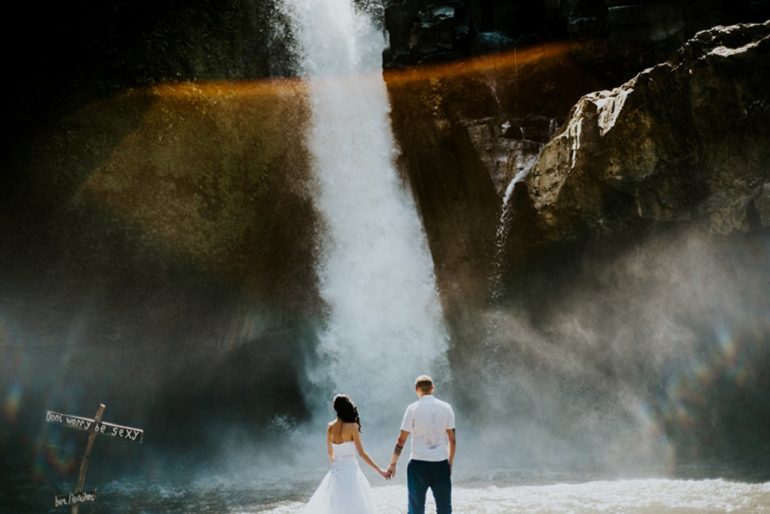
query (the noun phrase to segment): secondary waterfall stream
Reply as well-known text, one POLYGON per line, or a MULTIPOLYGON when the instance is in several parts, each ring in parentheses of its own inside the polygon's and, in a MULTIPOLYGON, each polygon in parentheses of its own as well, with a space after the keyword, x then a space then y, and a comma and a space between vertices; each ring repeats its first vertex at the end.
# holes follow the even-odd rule
POLYGON ((317 271, 321 296, 328 306, 328 319, 317 348, 317 357, 308 366, 310 404, 326 416, 331 393, 348 392, 373 415, 389 404, 402 410, 405 398, 412 398, 411 382, 418 373, 442 371, 440 380, 447 381, 443 369, 448 340, 438 299, 431 256, 413 198, 399 177, 394 162, 396 152, 390 124, 388 95, 381 66, 386 41, 382 31, 365 12, 358 11, 349 0, 285 0, 285 7, 293 28, 301 72, 306 76, 312 116, 306 142, 311 155, 317 186, 315 202, 325 228, 317 271))
POLYGON ((525 179, 536 163, 539 154, 531 157, 508 184, 504 193, 500 217, 495 237, 495 251, 492 266, 492 274, 490 278, 490 297, 493 302, 499 300, 502 295, 502 286, 501 282, 503 273, 503 260, 505 256, 505 249, 509 233, 512 228, 509 223, 509 217, 513 192, 517 184, 525 179))

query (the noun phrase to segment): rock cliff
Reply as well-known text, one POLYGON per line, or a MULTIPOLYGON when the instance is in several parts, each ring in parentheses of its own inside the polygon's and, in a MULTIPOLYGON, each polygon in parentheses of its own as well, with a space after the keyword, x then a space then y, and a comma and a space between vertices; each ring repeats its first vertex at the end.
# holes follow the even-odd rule
POLYGON ((765 85, 770 81, 770 23, 713 28, 695 35, 670 61, 650 68, 616 89, 587 94, 574 106, 563 131, 546 146, 525 184, 538 227, 545 241, 561 241, 621 232, 640 224, 686 222, 704 226, 708 231, 725 234, 770 227, 770 92, 765 85))

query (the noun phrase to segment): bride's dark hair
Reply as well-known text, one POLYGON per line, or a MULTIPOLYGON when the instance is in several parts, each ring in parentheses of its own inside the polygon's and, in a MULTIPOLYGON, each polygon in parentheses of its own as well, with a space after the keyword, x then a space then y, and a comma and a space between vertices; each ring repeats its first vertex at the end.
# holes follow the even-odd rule
POLYGON ((333 406, 338 418, 344 422, 351 423, 357 423, 360 431, 361 427, 361 424, 357 408, 351 399, 346 394, 339 394, 334 397, 333 406))

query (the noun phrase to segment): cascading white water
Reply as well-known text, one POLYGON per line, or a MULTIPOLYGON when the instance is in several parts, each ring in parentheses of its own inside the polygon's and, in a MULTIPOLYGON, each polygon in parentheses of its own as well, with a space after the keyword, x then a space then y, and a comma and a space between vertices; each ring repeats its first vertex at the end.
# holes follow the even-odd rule
POLYGON ((509 183, 504 193, 500 218, 496 232, 496 236, 495 253, 493 261, 492 272, 490 283, 491 298, 494 302, 500 298, 502 285, 501 282, 503 270, 502 270, 505 248, 508 237, 511 227, 508 221, 509 212, 511 208, 511 198, 516 184, 524 180, 535 165, 539 157, 539 153, 530 158, 509 183))
POLYGON ((367 14, 357 11, 350 0, 284 0, 298 46, 297 51, 303 72, 307 76, 312 116, 307 138, 318 186, 316 205, 324 221, 325 233, 318 270, 320 292, 329 308, 329 317, 318 347, 318 360, 310 365, 309 378, 315 386, 311 402, 328 412, 329 396, 335 392, 348 392, 370 412, 393 418, 394 413, 381 410, 389 404, 401 411, 406 398, 413 398, 412 382, 418 373, 438 373, 437 380, 447 381, 445 359, 448 340, 437 294, 432 260, 414 201, 400 179, 394 164, 395 148, 390 126, 388 93, 380 70, 386 39, 367 14))

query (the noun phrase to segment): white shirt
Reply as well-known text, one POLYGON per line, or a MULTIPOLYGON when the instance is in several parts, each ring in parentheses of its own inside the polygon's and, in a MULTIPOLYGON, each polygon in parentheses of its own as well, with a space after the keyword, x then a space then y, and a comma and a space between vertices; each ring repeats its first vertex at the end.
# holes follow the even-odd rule
POLYGON ((409 432, 412 436, 410 459, 424 461, 439 462, 448 459, 448 444, 447 429, 455 429, 455 418, 453 410, 449 404, 434 397, 426 394, 417 401, 409 405, 406 410, 402 421, 401 430, 409 432))

